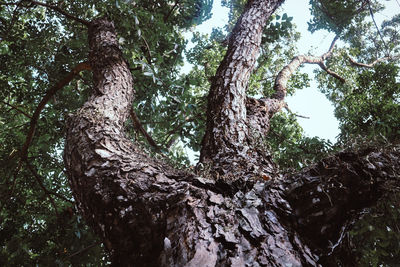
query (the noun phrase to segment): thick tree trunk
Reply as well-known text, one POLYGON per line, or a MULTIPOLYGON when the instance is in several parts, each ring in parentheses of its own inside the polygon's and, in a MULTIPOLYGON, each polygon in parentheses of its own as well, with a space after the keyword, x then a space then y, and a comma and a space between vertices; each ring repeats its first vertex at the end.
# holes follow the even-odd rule
MULTIPOLYGON (((114 26, 108 19, 97 19, 89 24, 90 62, 93 71, 94 89, 90 98, 79 111, 68 119, 65 152, 65 162, 74 196, 85 219, 103 239, 115 266, 318 266, 319 257, 334 252, 341 240, 341 234, 359 209, 377 200, 381 194, 383 186, 395 181, 400 172, 400 167, 396 166, 400 156, 398 150, 359 154, 344 154, 328 159, 297 174, 271 177, 264 174, 258 179, 248 180, 239 175, 247 173, 237 169, 238 183, 234 184, 224 179, 210 179, 175 170, 164 163, 155 160, 146 155, 124 135, 124 122, 128 116, 133 98, 132 77, 119 49, 114 26)), ((245 95, 241 90, 234 92, 225 92, 232 103, 221 101, 230 107, 223 120, 222 127, 236 138, 232 142, 221 137, 217 130, 204 139, 215 147, 204 151, 212 160, 219 159, 216 145, 221 144, 226 148, 223 153, 232 153, 226 149, 232 146, 235 154, 239 149, 235 146, 242 143, 252 149, 246 140, 248 132, 245 112, 235 105, 244 105, 245 95)), ((266 104, 260 100, 248 99, 248 109, 266 104)), ((266 1, 268 13, 272 5, 281 1, 266 1)), ((262 161, 257 164, 262 170, 265 163, 269 169, 271 163, 262 161)), ((258 112, 255 108, 247 117, 258 112)), ((245 63, 242 68, 250 68, 245 63)), ((236 168, 230 172, 235 175, 236 168)), ((221 164, 221 170, 227 165, 221 164)), ((251 153, 241 159, 250 157, 251 153)), ((256 162, 248 163, 255 166, 256 162)))
POLYGON ((88 223, 102 236, 107 247, 111 251, 114 264, 124 266, 135 265, 150 266, 204 266, 227 265, 242 266, 246 263, 252 264, 256 262, 262 265, 278 265, 291 264, 297 267, 304 263, 315 265, 316 259, 293 231, 282 223, 278 215, 287 213, 288 205, 282 198, 278 189, 268 188, 261 182, 250 184, 245 191, 239 191, 223 182, 217 182, 177 171, 144 155, 133 143, 124 136, 123 123, 128 115, 133 94, 131 74, 118 49, 117 40, 112 23, 103 18, 90 23, 89 38, 91 52, 90 57, 94 80, 94 90, 92 96, 77 113, 69 118, 65 154, 65 161, 74 195, 88 223))

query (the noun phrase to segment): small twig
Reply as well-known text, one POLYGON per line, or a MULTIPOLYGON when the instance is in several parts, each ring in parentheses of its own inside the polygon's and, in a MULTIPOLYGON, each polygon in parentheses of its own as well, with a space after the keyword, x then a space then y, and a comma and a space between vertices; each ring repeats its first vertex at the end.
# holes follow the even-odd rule
POLYGON ((64 201, 74 204, 74 202, 73 201, 68 199, 64 196, 56 192, 54 192, 46 188, 39 174, 28 160, 25 161, 25 162, 29 170, 32 174, 38 183, 41 188, 49 198, 51 202, 52 200, 53 202, 51 195, 52 195, 64 201))
POLYGON ((286 102, 284 108, 290 113, 297 117, 308 119, 310 119, 310 117, 305 116, 297 114, 293 112, 292 112, 287 103, 286 102))
POLYGON ((92 244, 87 247, 84 248, 68 256, 68 258, 71 258, 84 252, 90 249, 91 248, 101 244, 101 242, 96 242, 92 244))
POLYGON ((10 107, 18 112, 22 114, 30 119, 32 119, 32 117, 28 114, 17 107, 5 101, 2 101, 4 104, 10 107))
POLYGON ((133 122, 135 129, 143 135, 151 146, 155 148, 158 151, 160 151, 160 148, 151 136, 147 132, 143 127, 139 119, 133 109, 132 107, 130 111, 131 118, 133 122))
POLYGON ((369 0, 367 1, 370 14, 377 31, 385 47, 387 52, 389 51, 389 50, 386 43, 380 30, 375 20, 374 16, 370 3, 370 1, 369 0))

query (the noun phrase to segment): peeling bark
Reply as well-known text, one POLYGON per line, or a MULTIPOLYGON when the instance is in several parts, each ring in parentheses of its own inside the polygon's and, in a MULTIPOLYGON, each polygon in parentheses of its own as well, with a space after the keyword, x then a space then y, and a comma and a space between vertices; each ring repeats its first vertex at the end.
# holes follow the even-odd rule
POLYGON ((340 246, 343 238, 354 222, 359 219, 361 210, 372 205, 390 191, 399 188, 400 166, 400 146, 387 149, 367 149, 357 152, 343 152, 325 159, 316 164, 306 168, 299 173, 292 175, 287 175, 285 181, 287 185, 286 198, 293 209, 296 223, 294 227, 313 249, 314 252, 321 256, 320 261, 325 266, 329 266, 331 255, 341 255, 340 246))
MULTIPOLYGON (((232 32, 226 54, 217 71, 211 86, 208 100, 206 133, 203 140, 200 161, 213 169, 217 177, 222 177, 227 180, 234 180, 238 177, 250 179, 252 176, 267 173, 271 175, 276 172, 276 167, 269 155, 254 148, 256 141, 250 126, 258 122, 250 123, 247 115, 246 104, 246 86, 257 59, 259 51, 263 29, 267 20, 274 11, 282 4, 283 0, 254 0, 248 2, 243 13, 232 32)), ((257 109, 254 105, 250 105, 251 120, 257 109)), ((266 129, 269 124, 269 117, 263 119, 266 129)))
POLYGON ((94 84, 93 94, 80 110, 68 119, 67 141, 65 151, 65 162, 74 196, 85 219, 103 239, 112 256, 113 264, 117 266, 242 266, 246 264, 274 265, 281 266, 288 264, 295 266, 305 264, 316 265, 316 258, 302 242, 296 233, 281 223, 280 214, 288 213, 288 205, 282 198, 278 188, 270 187, 261 182, 246 185, 242 191, 227 183, 198 177, 172 169, 167 165, 152 159, 145 155, 129 140, 124 136, 123 123, 129 114, 130 104, 133 98, 132 79, 127 65, 123 59, 119 50, 113 24, 104 18, 91 22, 89 30, 90 52, 90 62, 93 70, 94 84))
MULTIPOLYGON (((114 266, 320 266, 325 256, 335 252, 341 242, 340 236, 360 209, 374 203, 390 185, 397 182, 400 173, 399 160, 400 155, 399 148, 388 151, 353 153, 343 153, 325 160, 298 173, 282 176, 262 173, 254 174, 255 179, 247 179, 248 170, 232 169, 231 173, 239 177, 232 180, 212 179, 173 169, 163 162, 150 158, 125 136, 124 123, 129 115, 134 93, 131 74, 119 48, 114 25, 105 18, 92 21, 89 26, 90 64, 93 71, 94 85, 92 95, 79 111, 68 118, 65 150, 64 157, 68 176, 78 207, 89 225, 101 236, 106 247, 110 252, 114 266)), ((252 143, 246 139, 252 120, 261 119, 255 126, 259 132, 268 131, 268 123, 263 120, 269 116, 270 102, 262 100, 246 99, 243 84, 237 80, 240 90, 211 94, 211 108, 219 113, 224 119, 215 118, 214 130, 205 139, 205 143, 211 145, 203 153, 203 157, 212 160, 230 158, 219 156, 216 145, 222 144, 222 155, 241 152, 242 161, 248 159, 250 167, 256 165, 262 169, 273 165, 268 161, 255 162, 252 158, 254 147, 250 154, 243 149, 252 143), (233 133, 234 140, 224 139, 218 129, 233 133), (247 111, 241 108, 236 103, 246 104, 247 111), (217 103, 225 103, 219 107, 213 105, 217 103)), ((257 6, 264 11, 272 12, 270 4, 277 4, 281 1, 267 1, 266 6, 257 6)), ((218 171, 232 165, 228 162, 214 164, 218 171)), ((242 62, 242 70, 250 71, 251 67, 242 62)), ((264 1, 251 1, 248 3, 261 5, 264 1)), ((254 152, 257 156, 256 160, 267 158, 254 152)))

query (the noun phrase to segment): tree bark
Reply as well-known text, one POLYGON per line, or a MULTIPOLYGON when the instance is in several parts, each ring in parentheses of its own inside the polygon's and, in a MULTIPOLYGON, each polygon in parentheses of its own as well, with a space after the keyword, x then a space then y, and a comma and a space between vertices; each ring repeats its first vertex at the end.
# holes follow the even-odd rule
MULTIPOLYGON (((298 173, 283 176, 252 172, 256 179, 247 179, 250 167, 244 166, 245 172, 234 168, 229 172, 238 176, 234 184, 229 180, 198 176, 171 168, 166 163, 153 159, 144 153, 124 135, 124 123, 129 114, 134 94, 131 74, 119 48, 113 23, 103 17, 89 23, 90 62, 93 72, 94 85, 92 95, 79 111, 68 118, 64 158, 70 183, 79 208, 88 223, 102 238, 115 266, 318 266, 326 254, 333 253, 339 247, 342 233, 360 209, 375 202, 391 183, 395 183, 400 173, 398 149, 388 151, 339 154, 298 173)), ((258 113, 262 100, 245 99, 245 84, 240 80, 248 77, 252 63, 241 63, 234 68, 242 71, 228 74, 228 69, 222 73, 228 76, 242 75, 228 91, 211 93, 209 107, 223 117, 214 117, 216 123, 208 125, 208 135, 203 143, 210 145, 202 151, 203 160, 229 159, 218 154, 217 145, 222 145, 222 154, 248 159, 250 166, 258 166, 263 171, 273 166, 270 161, 255 162, 249 159, 254 152, 246 138, 249 133, 248 118, 258 113), (233 140, 225 139, 219 129, 232 136, 233 140), (241 108, 247 102, 248 112, 241 108), (248 154, 244 147, 252 149, 248 154)), ((264 12, 271 14, 281 1, 255 1, 248 2, 247 13, 253 3, 264 12)), ((215 163, 217 171, 225 170, 230 162, 215 163)), ((245 53, 256 54, 255 45, 245 53)), ((233 60, 242 55, 234 53, 229 58, 233 60)), ((225 81, 217 77, 216 85, 225 81)), ((225 58, 223 65, 230 66, 225 58)), ((257 32, 261 28, 252 26, 257 32)), ((240 32, 240 27, 234 30, 240 32)))
POLYGON ((249 179, 255 176, 267 174, 272 175, 276 173, 276 167, 269 155, 257 148, 261 137, 265 135, 268 130, 270 117, 269 106, 260 106, 257 100, 247 100, 246 89, 251 72, 255 65, 258 54, 264 27, 268 18, 282 4, 284 0, 250 0, 247 4, 230 36, 227 52, 217 71, 212 83, 208 97, 207 122, 205 135, 203 139, 200 160, 204 165, 213 170, 218 177, 222 177, 226 180, 245 179, 249 179))

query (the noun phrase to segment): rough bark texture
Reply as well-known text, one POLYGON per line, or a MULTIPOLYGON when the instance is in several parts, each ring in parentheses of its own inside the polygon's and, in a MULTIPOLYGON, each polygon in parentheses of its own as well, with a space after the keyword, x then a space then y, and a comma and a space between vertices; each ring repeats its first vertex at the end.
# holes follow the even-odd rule
POLYGON ((257 107, 258 102, 246 100, 246 89, 251 72, 255 65, 258 55, 263 31, 266 21, 270 16, 284 0, 253 0, 248 2, 243 13, 232 32, 226 54, 217 71, 210 90, 208 98, 207 121, 206 132, 203 140, 200 161, 213 169, 217 176, 222 176, 228 180, 248 178, 263 173, 274 174, 276 167, 266 153, 256 149, 256 144, 260 133, 251 126, 258 125, 258 118, 262 118, 265 128, 269 128, 269 111, 264 107, 257 107), (246 102, 250 111, 246 111, 246 102))
POLYGON ((240 191, 222 181, 217 182, 173 170, 161 162, 156 162, 142 153, 124 136, 123 123, 128 115, 133 96, 132 81, 128 68, 120 53, 112 23, 103 18, 90 23, 89 36, 91 53, 90 58, 94 79, 94 91, 91 97, 77 113, 69 118, 65 156, 65 161, 74 195, 87 221, 103 239, 112 256, 113 264, 121 266, 204 266, 229 265, 240 266, 257 262, 262 265, 277 265, 292 264, 297 267, 304 263, 315 264, 315 258, 295 233, 281 223, 278 213, 287 214, 288 205, 281 197, 279 191, 261 182, 242 185, 244 189, 240 191))
MULTIPOLYGON (((235 182, 222 179, 210 179, 175 170, 164 163, 153 159, 146 155, 124 135, 124 123, 128 116, 134 94, 131 74, 119 50, 114 25, 106 19, 97 19, 89 25, 90 63, 93 71, 94 87, 92 95, 80 110, 68 119, 65 152, 65 163, 74 196, 85 219, 102 238, 115 266, 318 266, 329 253, 334 253, 340 244, 342 234, 359 209, 371 204, 379 198, 385 187, 397 181, 400 171, 398 150, 342 154, 328 159, 297 174, 268 176, 264 173, 252 173, 254 180, 240 176, 243 172, 239 169, 232 169, 232 173, 237 170, 235 182)), ((234 156, 249 160, 249 166, 256 165, 244 148, 251 146, 246 140, 249 129, 246 119, 259 113, 268 115, 268 109, 262 109, 266 102, 262 100, 247 100, 239 78, 235 91, 227 91, 210 96, 220 100, 210 103, 210 108, 218 112, 222 118, 215 118, 222 126, 217 126, 205 140, 212 147, 202 152, 212 160, 219 159, 216 145, 221 145, 224 155, 230 155, 232 148, 234 156), (246 101, 248 112, 236 105, 244 105, 246 101), (223 138, 223 134, 231 136, 233 140, 223 138), (214 107, 212 103, 220 103, 221 107, 214 107)), ((270 12, 282 1, 249 1, 265 12, 270 12)), ((242 62, 240 75, 248 75, 252 67, 242 62)), ((260 161, 257 166, 271 168, 271 162, 260 161)), ((224 171, 227 161, 215 166, 224 171)), ((248 50, 252 56, 255 50, 248 50)), ((230 57, 234 61, 238 55, 230 57)))

